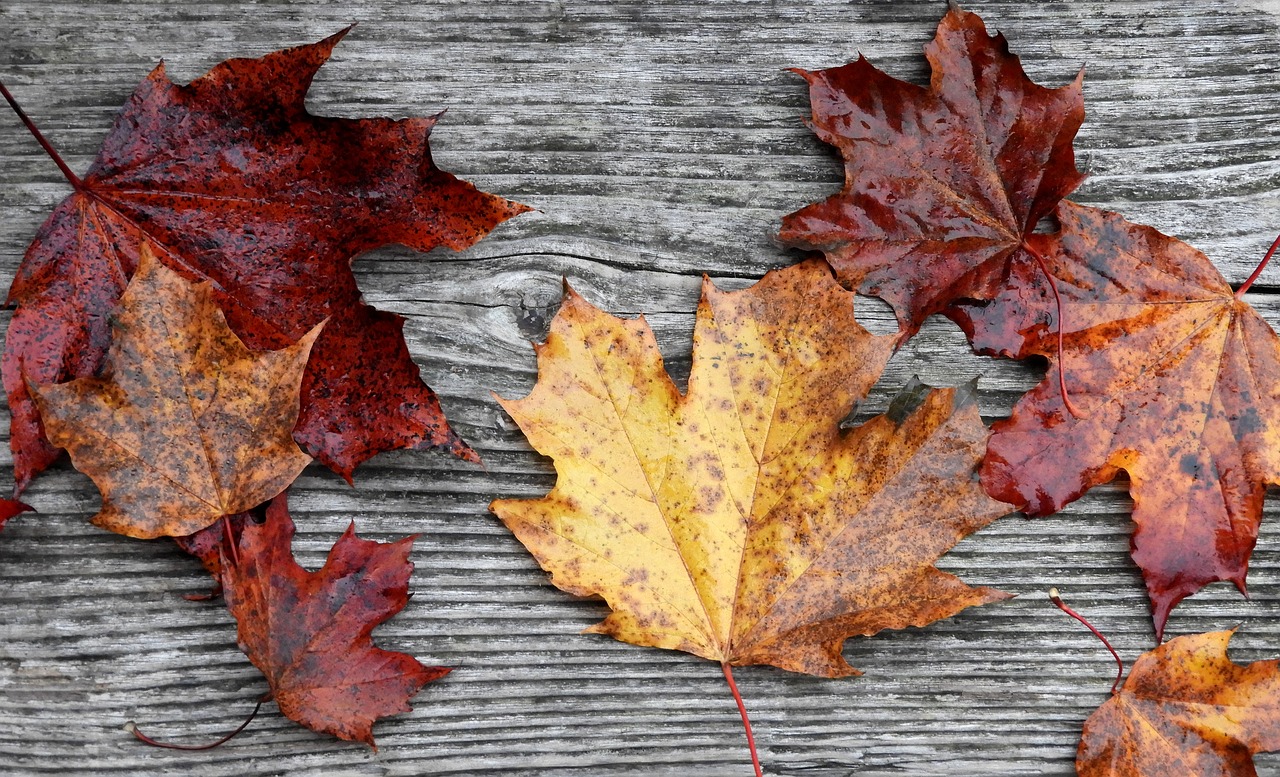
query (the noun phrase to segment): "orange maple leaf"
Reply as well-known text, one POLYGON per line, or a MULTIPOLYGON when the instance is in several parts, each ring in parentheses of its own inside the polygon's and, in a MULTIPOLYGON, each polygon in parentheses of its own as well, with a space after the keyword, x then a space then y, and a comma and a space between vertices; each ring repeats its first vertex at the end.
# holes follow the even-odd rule
POLYGON ((1017 403, 1010 418, 995 424, 981 475, 988 492, 1036 516, 1054 513, 1095 485, 1111 481, 1123 468, 1129 475, 1134 519, 1133 558, 1142 571, 1151 600, 1158 637, 1176 603, 1211 582, 1228 579, 1244 590, 1249 558, 1256 541, 1267 484, 1280 484, 1280 340, 1254 309, 1238 297, 1206 257, 1191 246, 1110 212, 1065 202, 1059 208, 1060 233, 1032 236, 1045 262, 1041 267, 1029 260, 1014 263, 1004 290, 988 304, 958 305, 950 311, 980 352, 1023 358, 1038 355, 1063 362, 1079 417, 1065 409, 1059 382, 1049 376, 1017 403), (1063 304, 1060 323, 1041 276, 1042 268, 1055 276, 1063 304))
POLYGON ((984 494, 975 474, 987 437, 971 393, 912 387, 886 413, 845 434, 839 424, 877 379, 891 351, 893 338, 872 336, 854 320, 852 299, 821 262, 809 262, 769 274, 749 290, 725 294, 705 282, 694 337, 693 365, 685 397, 668 378, 647 323, 614 319, 569 291, 545 344, 537 348, 540 377, 528 398, 502 403, 538 451, 553 458, 559 478, 552 492, 539 500, 496 500, 490 507, 552 574, 552 583, 575 594, 604 596, 613 613, 589 630, 641 645, 680 649, 727 665, 766 664, 827 677, 855 674, 840 654, 845 637, 925 624, 1008 595, 990 588, 972 588, 932 564, 957 541, 1010 510, 984 494))
POLYGON ((1280 750, 1280 672, 1274 659, 1240 667, 1225 655, 1233 630, 1178 637, 1140 657, 1120 691, 1093 713, 1085 724, 1076 764, 1079 777, 1256 777, 1251 754, 1280 750))
POLYGON ((191 284, 160 263, 144 245, 139 266, 113 318, 115 335, 101 375, 53 385, 27 384, 39 406, 51 442, 67 449, 75 466, 94 480, 102 494, 104 505, 93 521, 104 528, 138 538, 185 535, 198 531, 222 516, 245 511, 281 493, 311 460, 294 441, 292 433, 298 415, 300 386, 311 348, 323 325, 318 325, 294 345, 277 351, 250 351, 230 329, 207 283, 191 284))

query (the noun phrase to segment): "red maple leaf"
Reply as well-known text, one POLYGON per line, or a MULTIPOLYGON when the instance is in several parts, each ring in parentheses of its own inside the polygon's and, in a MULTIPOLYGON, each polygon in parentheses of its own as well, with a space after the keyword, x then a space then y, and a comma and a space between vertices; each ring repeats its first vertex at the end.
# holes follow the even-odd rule
POLYGON ((989 299, 998 292, 1010 262, 1023 255, 1023 238, 1085 177, 1076 170, 1072 142, 1083 119, 1082 73, 1070 85, 1050 90, 1030 81, 1002 35, 989 36, 980 17, 952 6, 925 51, 933 72, 929 89, 891 78, 862 58, 841 67, 801 73, 809 83, 813 115, 810 127, 844 156, 846 181, 843 191, 784 218, 779 238, 791 246, 822 251, 844 284, 891 303, 905 335, 914 334, 926 318, 957 298, 989 299))
POLYGON ((23 371, 34 383, 55 383, 95 374, 110 344, 110 313, 136 267, 140 247, 146 243, 165 264, 192 280, 209 281, 233 329, 252 349, 277 349, 294 342, 318 322, 329 318, 304 378, 296 440, 309 453, 347 478, 360 462, 381 451, 402 447, 440 447, 475 461, 475 453, 446 425, 434 392, 422 382, 402 336, 403 318, 365 306, 350 267, 356 255, 391 242, 425 251, 443 245, 457 250, 471 245, 499 223, 528 208, 479 191, 434 166, 427 143, 435 118, 353 120, 312 116, 303 105, 311 80, 346 31, 319 42, 251 59, 228 60, 185 87, 170 83, 161 64, 139 85, 119 115, 88 174, 80 179, 55 157, 76 190, 51 213, 28 250, 8 296, 17 309, 7 335, 2 374, 13 417, 11 437, 18 493, 55 458, 23 381, 23 371))
POLYGON ((1248 561, 1256 540, 1267 484, 1280 484, 1280 341, 1267 323, 1232 289, 1203 254, 1182 242, 1115 214, 1063 201, 1058 210, 1061 232, 1031 237, 1045 262, 1023 259, 1013 265, 1005 288, 990 304, 959 304, 948 313, 962 326, 978 352, 1020 358, 1039 355, 1063 363, 1077 415, 1066 410, 1059 380, 1049 376, 1017 403, 1011 417, 995 424, 980 475, 988 493, 1035 516, 1056 512, 1095 485, 1109 482, 1123 469, 1129 474, 1135 525, 1131 551, 1148 587, 1158 637, 1173 606, 1210 582, 1227 580, 1244 590, 1248 561), (1063 302, 1060 321, 1042 272, 1055 278, 1063 302))
POLYGON ((31 512, 35 510, 24 503, 12 500, 4 499, 0 499, 0 529, 3 529, 9 520, 16 516, 25 512, 31 512))
POLYGON ((372 724, 381 717, 411 710, 407 700, 427 683, 448 674, 449 668, 424 666, 411 656, 374 647, 371 630, 401 610, 408 601, 408 583, 413 566, 408 557, 414 537, 408 537, 390 544, 356 538, 353 523, 334 545, 322 570, 310 573, 297 564, 290 550, 294 529, 284 494, 272 500, 261 523, 246 519, 236 543, 224 545, 221 580, 228 608, 237 620, 240 647, 266 676, 274 699, 284 715, 312 729, 373 746, 372 724))

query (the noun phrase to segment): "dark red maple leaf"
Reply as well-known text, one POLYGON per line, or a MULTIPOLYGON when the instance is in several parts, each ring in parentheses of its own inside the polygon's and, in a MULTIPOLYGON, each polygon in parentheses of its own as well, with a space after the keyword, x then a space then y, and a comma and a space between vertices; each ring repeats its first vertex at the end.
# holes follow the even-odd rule
POLYGON ((1182 242, 1108 212, 1064 201, 1058 208, 1059 234, 1030 236, 1062 294, 1061 322, 1040 267, 1030 258, 1013 264, 1004 290, 987 305, 959 303, 948 314, 962 326, 978 352, 1020 358, 1038 355, 1063 362, 1076 414, 1066 411, 1058 379, 1049 376, 1017 403, 1010 418, 995 423, 980 475, 988 493, 1035 516, 1056 512, 1094 486, 1111 481, 1121 469, 1127 471, 1134 500, 1132 554, 1148 586, 1158 638, 1174 605, 1210 582, 1227 580, 1244 590, 1249 558, 1256 540, 1267 484, 1280 484, 1280 341, 1267 323, 1237 295, 1203 254, 1182 242))
POLYGON ((391 544, 357 539, 353 523, 334 545, 323 568, 310 573, 297 564, 290 550, 294 529, 283 494, 268 504, 262 523, 247 519, 236 541, 224 544, 221 579, 227 606, 237 621, 240 647, 266 676, 274 699, 284 715, 311 729, 375 746, 371 727, 378 718, 411 710, 407 700, 424 685, 449 673, 449 668, 424 666, 411 656, 374 647, 371 630, 401 610, 408 601, 408 581, 414 565, 408 559, 414 537, 408 537, 391 544))
POLYGON ((251 59, 228 60, 185 87, 170 83, 161 64, 140 84, 118 116, 88 174, 81 179, 62 166, 76 191, 55 209, 30 245, 10 291, 9 304, 17 306, 3 355, 3 378, 13 416, 11 431, 18 493, 58 455, 46 440, 21 373, 36 383, 54 383, 95 374, 110 342, 110 313, 136 267, 139 248, 145 242, 165 264, 192 280, 208 280, 234 331, 253 349, 277 349, 295 341, 319 321, 329 318, 304 378, 296 440, 309 453, 347 478, 360 462, 381 451, 402 447, 439 447, 475 461, 475 453, 448 427, 433 391, 423 383, 402 337, 403 318, 364 305, 349 265, 361 252, 395 242, 425 251, 443 245, 457 250, 471 245, 499 223, 528 208, 479 191, 433 165, 427 141, 435 118, 349 120, 311 116, 303 105, 310 83, 345 31, 319 42, 251 59))
POLYGON ((810 126, 822 140, 837 147, 844 157, 846 180, 843 191, 784 218, 779 238, 789 246, 822 251, 844 284, 891 303, 905 336, 914 334, 926 318, 957 298, 988 299, 997 294, 1010 262, 1021 256, 1024 237, 1085 177, 1076 170, 1072 142, 1083 119, 1082 73, 1068 86, 1048 90, 1030 81, 1002 35, 989 36, 980 17, 952 6, 925 51, 933 72, 929 89, 889 77, 863 58, 842 67, 801 73, 809 83, 813 115, 810 126))
POLYGON ((0 530, 2 530, 9 520, 16 516, 25 512, 34 511, 31 507, 19 501, 4 499, 0 499, 0 530))

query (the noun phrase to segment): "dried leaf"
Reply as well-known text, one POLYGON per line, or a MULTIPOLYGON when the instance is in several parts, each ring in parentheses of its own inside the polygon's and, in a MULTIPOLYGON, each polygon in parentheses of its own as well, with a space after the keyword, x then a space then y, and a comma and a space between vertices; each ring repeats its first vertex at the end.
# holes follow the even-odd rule
POLYGON ((1145 576, 1158 634, 1176 603, 1211 582, 1228 579, 1244 590, 1248 561, 1255 544, 1267 485, 1280 483, 1280 340, 1253 308, 1237 298, 1209 260, 1193 247, 1112 213, 1065 202, 1059 208, 1060 233, 1033 237, 1063 297, 1063 322, 1059 322, 1041 271, 1032 260, 1014 264, 1004 291, 988 305, 958 305, 951 313, 980 352, 1023 358, 1038 354, 1051 360, 1047 378, 1018 402, 1010 418, 996 423, 982 470, 982 482, 992 496, 1019 505, 1030 515, 1049 515, 1125 469, 1134 501, 1133 557, 1145 576), (1063 359, 1071 398, 1081 417, 1065 411, 1056 376, 1058 326, 1064 333, 1063 359))
POLYGON ((46 441, 21 375, 45 384, 96 373, 111 340, 107 317, 132 274, 143 246, 190 280, 208 280, 233 329, 254 349, 277 349, 293 343, 322 320, 329 319, 305 378, 296 439, 315 457, 349 479, 356 465, 378 452, 399 447, 441 447, 474 461, 475 454, 448 428, 433 392, 423 382, 402 338, 402 318, 364 305, 350 265, 357 255, 392 241, 425 251, 443 245, 458 249, 471 245, 500 222, 528 209, 482 192, 435 167, 427 143, 435 118, 349 120, 311 116, 303 105, 310 83, 345 31, 319 42, 251 59, 228 60, 185 87, 171 84, 160 65, 138 88, 122 110, 87 176, 42 226, 17 273, 8 302, 18 307, 7 334, 2 373, 13 416, 12 439, 18 492, 58 455, 46 441))
POLYGON ((1030 81, 1002 35, 989 36, 980 17, 952 6, 925 51, 933 72, 929 89, 888 77, 864 59, 841 67, 801 73, 809 83, 813 115, 811 127, 820 138, 840 150, 846 164, 843 191, 784 218, 780 238, 791 246, 822 251, 843 283, 892 304, 904 333, 914 334, 926 318, 957 298, 989 299, 998 291, 1010 261, 1022 258, 1021 242, 1060 199, 1076 188, 1085 177, 1076 170, 1072 142, 1083 119, 1082 75, 1066 86, 1049 90, 1030 81))
POLYGON ((603 596, 614 612, 590 630, 633 643, 682 650, 734 665, 764 663, 828 677, 855 673, 839 654, 845 637, 930 622, 1007 595, 969 587, 932 564, 960 539, 1008 511, 981 491, 975 472, 987 437, 971 395, 913 387, 887 413, 846 434, 838 425, 874 383, 891 351, 893 338, 871 336, 853 319, 852 294, 839 288, 825 266, 813 261, 768 275, 750 290, 725 294, 705 282, 694 337, 694 357, 687 395, 682 397, 665 372, 652 334, 643 320, 623 321, 601 312, 570 290, 538 355, 539 379, 529 398, 502 402, 538 451, 553 458, 559 476, 553 491, 541 500, 495 500, 491 508, 550 572, 555 585, 574 594, 603 596))
POLYGON ((53 443, 67 449, 75 466, 94 480, 102 494, 103 507, 93 520, 102 527, 136 538, 191 534, 222 516, 245 511, 281 493, 310 461, 293 440, 301 378, 319 325, 294 345, 277 351, 251 352, 228 327, 208 283, 192 285, 157 261, 143 246, 137 271, 112 319, 116 334, 100 377, 82 378, 63 384, 29 386, 53 443))
POLYGON ((323 569, 309 573, 295 562, 291 549, 294 528, 283 493, 266 510, 264 523, 246 521, 233 552, 223 552, 222 583, 228 608, 237 620, 240 647, 267 678, 272 696, 284 715, 308 728, 375 747, 371 725, 382 717, 411 710, 407 700, 429 682, 448 674, 449 668, 424 666, 410 655, 374 648, 370 632, 403 608, 408 600, 408 583, 413 567, 408 558, 414 537, 408 537, 390 544, 356 538, 353 523, 331 549, 323 569))
POLYGON ((1274 660, 1238 666, 1225 653, 1234 630, 1178 637, 1140 657, 1121 690, 1086 720, 1076 764, 1079 777, 1257 777, 1251 754, 1280 750, 1280 673, 1274 660))

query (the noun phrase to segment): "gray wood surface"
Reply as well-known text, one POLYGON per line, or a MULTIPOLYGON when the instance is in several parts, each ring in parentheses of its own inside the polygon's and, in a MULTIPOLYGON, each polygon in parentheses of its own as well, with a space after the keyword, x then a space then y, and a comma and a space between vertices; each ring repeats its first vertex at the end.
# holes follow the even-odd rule
MULTIPOLYGON (((188 81, 221 60, 315 40, 358 20, 311 92, 312 111, 339 116, 446 114, 432 137, 437 163, 484 188, 537 207, 467 252, 424 255, 389 247, 361 258, 355 267, 370 303, 407 315, 410 347, 459 432, 483 453, 486 469, 429 453, 384 454, 358 471, 355 489, 313 466, 292 490, 300 557, 314 567, 351 517, 363 536, 386 539, 417 532, 413 602, 378 633, 382 644, 458 670, 416 697, 416 710, 377 725, 378 752, 308 732, 269 709, 238 740, 207 754, 160 751, 138 745, 120 727, 131 718, 159 737, 204 739, 234 727, 266 685, 235 645, 233 623, 220 605, 182 600, 210 584, 198 565, 166 542, 132 541, 88 526, 99 499, 90 482, 64 464, 38 480, 27 496, 42 514, 18 519, 0 536, 0 774, 399 775, 749 775, 739 717, 715 664, 581 633, 605 608, 561 594, 485 507, 493 496, 540 496, 554 478, 489 395, 524 396, 536 379, 532 348, 558 304, 562 275, 594 302, 616 313, 648 313, 675 375, 685 374, 700 273, 735 288, 797 258, 772 240, 781 216, 840 187, 839 160, 805 129, 805 84, 783 68, 835 66, 862 52, 895 76, 923 79, 922 47, 945 8, 944 2, 690 2, 627 0, 536 2, 220 2, 0 0, 0 75, 78 171, 86 168, 119 105, 160 57, 175 80, 188 81)), ((866 675, 836 682, 757 667, 737 672, 769 775, 1070 775, 1081 722, 1105 698, 1115 666, 1093 637, 1047 603, 1045 589, 1055 584, 1111 638, 1129 662, 1154 644, 1143 587, 1127 555, 1130 525, 1123 486, 1099 488, 1057 516, 1031 521, 1011 515, 965 541, 942 564, 970 581, 1020 595, 928 627, 849 641, 845 656, 866 675)), ((1034 79, 1057 86, 1086 64, 1087 119, 1076 148, 1090 179, 1076 197, 1177 235, 1206 250, 1231 281, 1243 281, 1280 227, 1280 13, 1275 1, 969 2, 1009 38, 1034 79)), ((1240 625, 1233 656, 1240 662, 1280 656, 1280 527, 1270 503, 1250 576, 1251 601, 1217 584, 1175 610, 1169 636, 1240 625)), ((985 415, 999 418, 1038 377, 1036 368, 970 356, 952 324, 934 321, 898 354, 864 410, 876 412, 913 373, 938 386, 980 377, 985 415)), ((70 189, 17 122, 0 111, 0 280, 6 285, 37 226, 70 189)), ((1279 266, 1249 296, 1273 324, 1280 323, 1279 266)), ((890 324, 882 306, 866 300, 861 315, 883 332, 890 324)), ((1259 774, 1280 776, 1280 757, 1260 756, 1259 774)))

